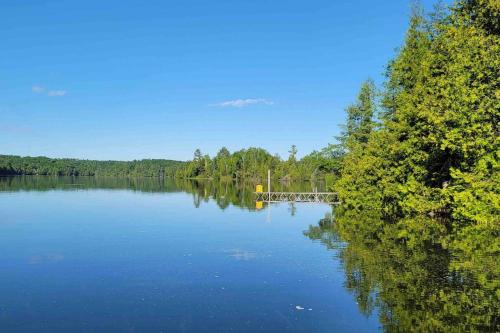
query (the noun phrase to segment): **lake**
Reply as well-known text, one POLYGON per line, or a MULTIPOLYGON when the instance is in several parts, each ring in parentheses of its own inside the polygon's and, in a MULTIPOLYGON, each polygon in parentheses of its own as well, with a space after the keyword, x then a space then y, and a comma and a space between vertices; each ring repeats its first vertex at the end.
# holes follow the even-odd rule
MULTIPOLYGON (((432 250, 414 254, 391 249, 393 255, 385 257, 377 246, 366 248, 354 242, 345 243, 333 229, 332 208, 325 204, 264 204, 263 209, 257 209, 253 197, 253 187, 227 183, 202 183, 155 179, 40 177, 0 177, 0 332, 370 332, 384 330, 401 331, 418 324, 440 320, 453 326, 461 315, 437 317, 451 303, 427 302, 429 295, 442 290, 462 293, 464 282, 447 283, 451 276, 446 268, 450 255, 432 250), (398 275, 411 277, 409 287, 391 278, 398 275)), ((303 184, 293 189, 307 189, 312 184, 303 184)), ((487 305, 479 310, 481 315, 490 310, 487 305)), ((465 310, 472 316, 475 312, 470 307, 465 310)))
POLYGON ((148 179, 138 180, 139 184, 127 179, 19 177, 3 180, 0 195, 0 332, 65 332, 72 331, 135 332, 139 331, 158 332, 283 332, 375 331, 379 326, 376 314, 365 316, 358 311, 356 303, 344 287, 344 275, 334 252, 305 236, 304 232, 332 210, 326 204, 273 204, 260 210, 234 203, 234 197, 206 197, 196 192, 181 189, 173 184, 148 179))

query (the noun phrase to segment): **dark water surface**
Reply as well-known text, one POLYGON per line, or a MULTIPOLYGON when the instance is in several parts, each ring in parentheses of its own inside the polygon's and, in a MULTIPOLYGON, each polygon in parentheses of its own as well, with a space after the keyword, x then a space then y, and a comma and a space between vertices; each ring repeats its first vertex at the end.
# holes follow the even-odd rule
POLYGON ((331 209, 327 204, 275 204, 256 211, 251 187, 240 187, 229 184, 177 184, 171 181, 115 179, 30 177, 0 178, 0 332, 367 332, 380 330, 378 309, 363 313, 346 284, 345 273, 336 249, 329 249, 308 234, 331 209))

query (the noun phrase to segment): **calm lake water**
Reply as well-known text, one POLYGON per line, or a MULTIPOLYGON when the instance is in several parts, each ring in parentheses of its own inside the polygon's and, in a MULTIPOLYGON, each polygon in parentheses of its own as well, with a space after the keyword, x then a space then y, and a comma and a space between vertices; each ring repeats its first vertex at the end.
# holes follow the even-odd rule
POLYGON ((320 332, 369 332, 381 329, 376 308, 368 314, 360 311, 356 299, 346 286, 345 274, 336 249, 330 249, 308 236, 308 230, 331 212, 331 207, 323 204, 275 204, 256 210, 251 188, 238 188, 231 184, 180 185, 170 181, 113 179, 30 177, 17 177, 0 179, 0 332, 320 332))
MULTIPOLYGON (((211 182, 178 182, 171 180, 114 178, 0 177, 0 332, 369 332, 378 331, 401 332, 496 332, 500 330, 499 280, 497 271, 498 249, 475 253, 471 266, 462 253, 453 253, 436 237, 447 223, 423 217, 405 221, 418 230, 406 241, 401 239, 397 224, 385 224, 384 233, 371 234, 356 228, 361 226, 369 229, 378 222, 366 212, 357 215, 332 218, 332 208, 324 204, 273 204, 257 209, 252 186, 211 182)), ((275 183, 275 190, 309 191, 320 184, 300 184, 289 187, 275 183)))

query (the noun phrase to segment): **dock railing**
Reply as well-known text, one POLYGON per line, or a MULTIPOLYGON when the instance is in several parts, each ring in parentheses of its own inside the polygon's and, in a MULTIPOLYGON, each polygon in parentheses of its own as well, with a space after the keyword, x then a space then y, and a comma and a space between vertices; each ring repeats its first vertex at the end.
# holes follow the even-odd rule
POLYGON ((258 201, 271 202, 309 202, 322 203, 337 204, 339 203, 337 194, 333 192, 255 192, 258 201))
POLYGON ((339 204, 338 196, 337 193, 331 192, 317 192, 316 187, 314 192, 271 192, 271 173, 268 169, 267 181, 268 181, 267 191, 264 191, 263 186, 259 184, 256 188, 255 194, 257 198, 256 202, 313 202, 318 203, 339 204))

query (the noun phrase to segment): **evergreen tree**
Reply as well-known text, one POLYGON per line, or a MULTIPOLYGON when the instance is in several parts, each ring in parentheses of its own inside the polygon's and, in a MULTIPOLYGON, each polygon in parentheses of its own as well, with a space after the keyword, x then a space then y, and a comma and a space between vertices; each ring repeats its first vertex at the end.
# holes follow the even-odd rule
POLYGON ((375 99, 375 86, 372 80, 368 80, 362 84, 356 103, 355 103, 346 108, 347 118, 344 132, 340 139, 347 149, 354 149, 355 145, 359 144, 363 145, 367 143, 370 134, 374 126, 374 122, 373 118, 376 110, 375 99))

